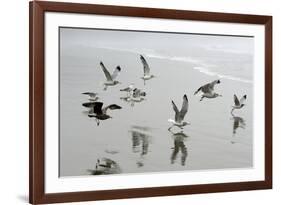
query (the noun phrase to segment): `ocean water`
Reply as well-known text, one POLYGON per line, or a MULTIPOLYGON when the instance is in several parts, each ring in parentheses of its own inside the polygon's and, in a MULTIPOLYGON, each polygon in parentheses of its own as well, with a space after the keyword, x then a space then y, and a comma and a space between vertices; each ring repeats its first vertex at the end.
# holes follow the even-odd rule
POLYGON ((60 57, 60 176, 75 176, 99 174, 117 174, 174 171, 209 170, 218 169, 249 168, 253 166, 253 109, 253 37, 240 37, 139 32, 60 28, 60 57), (81 105, 88 101, 88 97, 80 94, 84 92, 97 92, 101 102, 106 105, 114 103, 120 105, 123 109, 108 111, 112 118, 101 122, 98 126, 95 119, 88 117, 88 110, 81 105), (191 123, 182 130, 175 128, 168 132, 171 125, 167 120, 174 117, 171 100, 175 101, 180 110, 183 94, 187 94, 189 101, 189 108, 185 120, 191 123), (224 97, 199 101, 201 97, 192 95, 200 86, 219 78, 222 83, 216 86, 216 91, 224 97), (118 64, 122 68, 118 80, 122 83, 103 91, 103 84, 105 77, 99 65, 101 60, 111 73, 118 64), (144 90, 147 94, 144 101, 132 103, 119 99, 127 95, 118 91, 132 83, 136 87, 144 90), (240 96, 247 94, 246 106, 232 115, 230 113, 233 103, 233 94, 240 96), (140 54, 144 55, 151 68, 151 73, 157 77, 145 82, 141 79, 144 70, 139 58, 140 54), (108 162, 112 166, 106 167, 96 166, 98 161, 104 163, 108 162))

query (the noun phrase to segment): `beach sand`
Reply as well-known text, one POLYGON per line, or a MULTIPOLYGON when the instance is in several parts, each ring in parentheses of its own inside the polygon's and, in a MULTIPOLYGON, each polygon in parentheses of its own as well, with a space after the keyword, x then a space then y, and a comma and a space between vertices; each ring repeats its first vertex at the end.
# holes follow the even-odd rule
POLYGON ((90 175, 87 170, 95 168, 97 159, 105 157, 113 160, 120 166, 122 174, 131 173, 143 173, 169 171, 204 170, 243 168, 253 168, 253 84, 224 78, 220 78, 221 84, 215 86, 215 91, 223 96, 213 99, 205 99, 200 103, 200 94, 194 96, 194 92, 202 85, 217 79, 217 75, 211 76, 194 69, 198 65, 180 61, 146 57, 152 72, 156 77, 144 83, 141 78, 143 74, 142 65, 139 59, 139 54, 130 52, 118 52, 105 49, 96 49, 96 53, 92 53, 92 58, 88 59, 78 58, 74 56, 63 56, 60 73, 60 176, 71 176, 90 175), (105 105, 115 103, 122 106, 121 110, 108 111, 113 118, 97 124, 94 119, 87 116, 87 110, 81 104, 87 101, 87 96, 80 94, 88 91, 98 92, 100 99, 105 105), (170 133, 168 129, 171 125, 167 120, 174 117, 174 112, 172 108, 171 99, 180 108, 182 104, 182 97, 186 93, 189 101, 189 110, 185 118, 190 124, 183 129, 183 134, 176 126, 170 133), (146 100, 133 105, 119 99, 126 95, 118 90, 127 86, 132 83, 147 92, 146 100), (102 83, 105 78, 99 65, 101 58, 110 72, 118 65, 123 69, 117 79, 123 83, 103 91, 102 83), (233 128, 235 121, 230 112, 234 93, 240 98, 243 94, 247 94, 246 106, 242 109, 234 112, 235 116, 244 119, 244 128, 238 127, 234 134, 233 128))

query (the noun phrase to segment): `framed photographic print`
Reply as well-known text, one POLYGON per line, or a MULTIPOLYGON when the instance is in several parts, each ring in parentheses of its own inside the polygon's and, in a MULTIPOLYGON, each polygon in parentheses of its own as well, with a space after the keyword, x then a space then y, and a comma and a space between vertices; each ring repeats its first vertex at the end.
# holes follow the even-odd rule
POLYGON ((158 196, 263 189, 270 189, 272 185, 272 16, 266 16, 146 8, 34 1, 30 5, 30 203, 34 204, 158 196))

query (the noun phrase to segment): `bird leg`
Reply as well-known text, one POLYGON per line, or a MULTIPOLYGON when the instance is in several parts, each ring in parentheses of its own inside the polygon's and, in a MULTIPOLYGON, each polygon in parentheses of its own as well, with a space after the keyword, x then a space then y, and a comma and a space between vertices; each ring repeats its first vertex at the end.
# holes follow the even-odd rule
POLYGON ((100 122, 98 118, 97 120, 96 118, 97 126, 99 126, 100 122))

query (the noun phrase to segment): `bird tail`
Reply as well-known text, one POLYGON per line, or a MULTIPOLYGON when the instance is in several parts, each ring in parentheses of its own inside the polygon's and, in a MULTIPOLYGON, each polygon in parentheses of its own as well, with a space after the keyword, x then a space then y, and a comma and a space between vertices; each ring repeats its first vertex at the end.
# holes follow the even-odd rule
POLYGON ((194 92, 194 96, 195 95, 203 88, 201 87, 196 91, 194 92))

